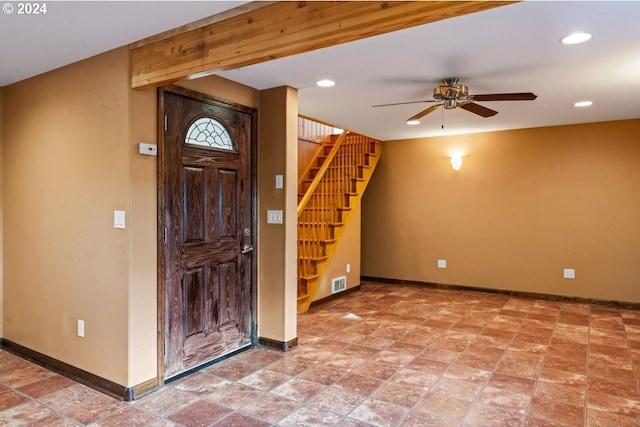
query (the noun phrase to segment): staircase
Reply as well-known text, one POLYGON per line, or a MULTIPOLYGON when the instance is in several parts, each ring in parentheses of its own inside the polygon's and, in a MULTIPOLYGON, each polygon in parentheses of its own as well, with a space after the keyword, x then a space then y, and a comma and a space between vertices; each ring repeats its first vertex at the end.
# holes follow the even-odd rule
POLYGON ((381 143, 373 138, 350 131, 345 131, 339 135, 332 135, 324 141, 299 184, 298 225, 298 290, 297 307, 298 313, 306 312, 310 305, 334 254, 344 229, 361 198, 376 166, 381 153, 381 143))

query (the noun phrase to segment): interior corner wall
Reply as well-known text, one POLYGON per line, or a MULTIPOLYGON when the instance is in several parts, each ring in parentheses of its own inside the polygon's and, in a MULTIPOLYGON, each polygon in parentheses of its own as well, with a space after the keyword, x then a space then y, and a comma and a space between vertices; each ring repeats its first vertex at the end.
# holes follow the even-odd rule
POLYGON ((385 152, 363 198, 362 273, 367 276, 616 301, 640 303, 640 228, 638 221, 640 217, 640 119, 385 142, 385 152), (456 150, 464 154, 462 168, 457 172, 451 168, 449 156, 456 150), (575 269, 575 280, 563 279, 564 268, 575 269), (437 269, 437 259, 447 260, 446 269, 437 269))
POLYGON ((314 297, 314 302, 332 295, 331 282, 333 278, 346 277, 347 290, 360 285, 361 259, 361 202, 355 207, 348 224, 346 224, 342 236, 337 244, 336 250, 318 288, 314 297))
POLYGON ((259 130, 260 142, 258 149, 258 226, 260 231, 258 245, 258 274, 259 278, 258 303, 259 337, 286 343, 296 338, 297 316, 297 148, 298 113, 297 91, 289 87, 280 87, 262 91, 260 98, 259 130), (283 224, 266 224, 267 210, 279 210, 283 212, 283 224), (284 175, 284 189, 275 189, 275 175, 284 175))
POLYGON ((3 300, 4 302, 3 293, 3 248, 4 244, 3 239, 3 180, 4 182, 3 173, 3 98, 4 88, 0 86, 0 338, 3 338, 3 300))
POLYGON ((122 385, 127 385, 127 360, 129 261, 130 229, 114 229, 114 209, 129 212, 129 162, 128 97, 129 78, 128 49, 125 47, 4 87, 3 154, 4 176, 12 179, 3 181, 4 311, 3 338, 122 385), (77 336, 77 320, 85 321, 85 338, 77 336))
POLYGON ((158 327, 157 296, 158 285, 157 274, 157 157, 139 154, 138 144, 142 142, 157 144, 157 89, 139 90, 129 89, 129 145, 127 150, 129 158, 129 212, 130 246, 128 312, 129 323, 128 340, 128 373, 127 386, 139 385, 157 377, 158 351, 157 331, 158 327))
MULTIPOLYGON (((156 115, 156 90, 132 91, 129 87, 128 47, 124 47, 0 89, 0 214, 4 214, 0 229, 4 270, 0 272, 3 337, 11 341, 129 388, 154 378, 157 373, 157 205, 156 159, 141 156, 137 151, 138 142, 157 142, 156 115), (113 210, 126 210, 127 230, 113 229, 113 210), (85 338, 76 337, 78 319, 85 320, 85 338)), ((255 108, 260 106, 260 91, 216 76, 212 76, 176 84, 217 98, 255 108)), ((287 278, 290 289, 281 296, 290 295, 280 311, 268 306, 262 310, 266 317, 287 318, 287 323, 272 338, 288 340, 295 336, 295 226, 287 225, 287 241, 291 241, 292 227, 294 239, 288 250, 287 278), (290 313, 284 317, 284 306, 290 313)), ((285 133, 295 148, 297 123, 297 92, 287 88, 285 105, 292 108, 283 122, 285 133)), ((297 151, 287 147, 287 174, 295 176, 297 151)), ((288 188, 286 206, 292 206, 295 218, 296 188, 288 188)), ((258 236, 265 251, 273 251, 273 247, 259 227, 258 236)), ((271 269, 268 264, 262 267, 268 283, 271 269)))

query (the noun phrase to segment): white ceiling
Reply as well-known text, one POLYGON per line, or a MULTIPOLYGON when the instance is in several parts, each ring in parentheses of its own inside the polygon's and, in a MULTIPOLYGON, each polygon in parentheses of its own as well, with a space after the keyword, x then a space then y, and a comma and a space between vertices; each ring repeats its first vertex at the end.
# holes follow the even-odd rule
POLYGON ((46 4, 46 13, 35 15, 18 14, 18 1, 2 1, 3 10, 0 14, 0 86, 4 86, 83 59, 99 54, 222 12, 248 2, 242 1, 49 1, 35 1, 40 4, 46 4), (9 14, 5 9, 10 4, 13 10, 9 14))
MULTIPOLYGON (((528 1, 291 57, 220 73, 224 77, 260 89, 286 85, 299 89, 300 113, 387 140, 439 135, 635 118, 640 118, 638 95, 640 88, 640 1, 588 1, 528 1), (435 112, 423 118, 417 127, 406 126, 405 120, 430 104, 418 104, 377 108, 370 107, 377 104, 431 99, 433 88, 446 76, 458 76, 473 94, 533 91, 538 97, 536 101, 482 102, 485 106, 500 111, 495 117, 484 118, 460 109, 435 112), (559 43, 559 38, 576 31, 593 33, 592 40, 582 45, 567 46, 559 43), (315 87, 315 81, 327 77, 336 80, 336 86, 326 89, 315 87), (590 99, 594 106, 580 109, 573 107, 573 102, 590 99)), ((5 85, 89 56, 105 51, 219 12, 245 2, 48 2, 47 16, 0 15, 0 40, 13 42, 0 44, 0 85, 5 85)))

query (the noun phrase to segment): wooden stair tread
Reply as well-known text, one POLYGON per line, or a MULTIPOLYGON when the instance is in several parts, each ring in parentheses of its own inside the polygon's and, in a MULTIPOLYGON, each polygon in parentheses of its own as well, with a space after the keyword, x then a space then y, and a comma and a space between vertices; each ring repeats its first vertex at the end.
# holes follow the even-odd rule
MULTIPOLYGON (((340 192, 336 193, 328 193, 328 195, 345 195, 352 196, 356 196, 359 194, 356 192, 340 192)), ((299 198, 300 197, 304 197, 305 194, 303 193, 298 193, 299 198)))
MULTIPOLYGON (((333 179, 329 179, 323 178, 320 182, 320 183, 325 182, 342 182, 346 179, 347 180, 354 180, 362 182, 364 181, 364 178, 354 177, 346 177, 344 178, 333 179)), ((301 182, 308 183, 310 183, 314 181, 314 179, 305 179, 301 182)))
POLYGON ((352 209, 351 207, 318 207, 308 206, 304 208, 303 212, 307 210, 320 211, 338 210, 343 211, 348 211, 352 209))
POLYGON ((298 239, 298 242, 316 242, 324 244, 329 244, 336 243, 337 239, 298 239))
MULTIPOLYGON (((345 166, 357 167, 361 167, 370 168, 371 166, 372 165, 356 163, 358 164, 353 164, 347 165, 345 166)), ((344 168, 344 164, 343 166, 329 166, 328 169, 339 169, 344 168)), ((321 169, 321 166, 311 166, 309 169, 314 171, 317 170, 321 169)))
POLYGON ((321 223, 323 224, 312 222, 298 222, 298 225, 307 226, 317 226, 324 225, 328 226, 335 227, 343 226, 345 224, 341 222, 339 223, 321 223))
POLYGON ((317 262, 326 261, 328 258, 328 256, 323 256, 321 257, 298 257, 298 260, 308 260, 313 262, 317 262))
MULTIPOLYGON (((348 195, 359 194, 357 193, 352 193, 354 192, 349 193, 345 192, 345 193, 340 192, 342 193, 327 193, 323 195, 326 196, 338 196, 342 194, 350 194, 348 195)), ((304 197, 304 193, 298 193, 299 198, 300 197, 304 197)), ((313 196, 311 197, 315 197, 317 196, 313 196)))
MULTIPOLYGON (((333 156, 336 157, 342 157, 346 158, 350 157, 371 156, 376 156, 378 155, 374 152, 365 152, 363 153, 337 153, 333 156)), ((322 159, 328 157, 328 153, 317 157, 319 158, 317 159, 322 159)))
MULTIPOLYGON (((328 166, 328 169, 335 169, 344 168, 345 166, 356 167, 370 167, 370 165, 366 164, 362 164, 359 162, 355 163, 346 165, 332 165, 328 166)), ((309 170, 314 170, 321 169, 322 166, 311 166, 310 165, 309 170)))

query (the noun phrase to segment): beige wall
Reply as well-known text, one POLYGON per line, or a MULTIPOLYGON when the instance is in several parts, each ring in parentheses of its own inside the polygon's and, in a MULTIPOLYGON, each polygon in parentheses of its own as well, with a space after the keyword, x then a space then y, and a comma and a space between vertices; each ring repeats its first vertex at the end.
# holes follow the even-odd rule
POLYGON ((213 75, 198 79, 185 81, 181 81, 175 84, 181 87, 215 97, 217 99, 234 103, 253 108, 259 108, 260 104, 260 91, 241 84, 213 75))
POLYGON ((3 190, 3 98, 4 88, 0 86, 0 338, 3 337, 3 263, 3 190))
POLYGON ((638 251, 640 244, 640 167, 639 120, 623 121, 386 142, 385 152, 363 199, 363 275, 620 301, 640 302, 640 275, 638 251), (464 152, 462 169, 457 172, 451 169, 448 154, 457 150, 464 152), (576 280, 563 279, 563 268, 575 268, 576 280), (438 259, 447 259, 447 269, 436 269, 438 259))
POLYGON ((296 337, 297 319, 297 157, 298 112, 297 91, 288 87, 279 87, 262 91, 260 100, 261 106, 259 119, 260 135, 258 175, 258 209, 260 234, 258 251, 259 259, 259 307, 258 320, 260 337, 286 343, 296 337), (266 224, 266 210, 283 210, 283 224, 266 224), (277 174, 284 175, 284 189, 275 189, 275 178, 277 174))
POLYGON ((300 181, 305 173, 308 169, 314 157, 318 151, 321 147, 321 142, 314 142, 306 140, 300 139, 298 141, 298 165, 297 170, 298 182, 300 181))
POLYGON ((4 211, 4 338, 123 385, 127 385, 128 296, 131 228, 113 229, 113 210, 130 211, 129 184, 128 50, 122 48, 4 88, 4 172, 3 188, 6 205, 4 211), (77 319, 85 320, 85 338, 76 336, 77 319))
POLYGON ((157 144, 157 114, 156 89, 142 91, 129 90, 129 144, 127 148, 129 180, 129 210, 130 250, 128 300, 128 346, 127 359, 128 385, 136 385, 155 377, 157 373, 157 204, 157 157, 140 155, 138 151, 138 143, 143 142, 157 144))
MULTIPOLYGON (((10 209, 4 209, 4 285, 3 300, 4 338, 125 386, 134 386, 155 378, 157 365, 157 158, 137 154, 138 142, 157 143, 157 96, 155 90, 133 91, 128 86, 128 49, 121 48, 7 87, 3 89, 4 123, 2 188, 10 209), (127 230, 113 229, 113 210, 126 210, 127 230), (85 338, 76 337, 77 319, 85 320, 85 338)), ((269 298, 260 301, 259 312, 269 338, 283 340, 295 339, 295 243, 283 249, 286 262, 278 280, 274 280, 272 264, 265 262, 259 268, 259 280, 287 300, 280 304, 291 312, 287 316, 271 306, 269 298), (277 289, 286 283, 293 286, 294 294, 277 289)), ((269 148, 258 147, 260 165, 267 170, 281 167, 280 159, 272 150, 282 153, 286 158, 284 173, 296 174, 297 93, 287 88, 278 94, 275 105, 290 108, 271 129, 263 129, 269 148)), ((260 105, 260 91, 213 76, 178 84, 224 100, 256 108, 260 105)), ((295 212, 296 189, 293 181, 284 194, 282 210, 295 212)), ((274 227, 288 243, 295 234, 295 223, 274 227)), ((273 235, 262 238, 265 253, 279 253, 271 247, 273 235)), ((258 233, 275 229, 261 225, 258 233)), ((266 207, 272 202, 271 195, 266 194, 266 207)), ((261 174, 257 180, 267 181, 261 174)))

